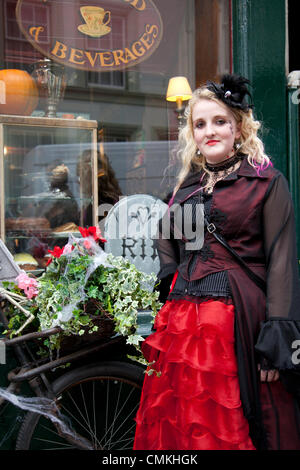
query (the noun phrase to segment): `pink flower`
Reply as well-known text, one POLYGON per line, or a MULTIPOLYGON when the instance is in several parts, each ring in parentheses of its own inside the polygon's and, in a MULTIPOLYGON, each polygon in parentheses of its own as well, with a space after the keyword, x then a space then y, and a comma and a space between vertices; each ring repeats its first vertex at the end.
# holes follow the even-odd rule
POLYGON ((70 254, 74 248, 75 247, 71 244, 69 243, 65 245, 63 249, 63 255, 70 254))
POLYGON ((38 294, 38 284, 36 280, 32 278, 31 278, 23 271, 17 276, 16 280, 19 288, 23 290, 28 299, 32 298, 38 294))
POLYGON ((86 249, 88 250, 92 248, 92 244, 90 240, 86 239, 88 240, 84 240, 83 244, 86 249))

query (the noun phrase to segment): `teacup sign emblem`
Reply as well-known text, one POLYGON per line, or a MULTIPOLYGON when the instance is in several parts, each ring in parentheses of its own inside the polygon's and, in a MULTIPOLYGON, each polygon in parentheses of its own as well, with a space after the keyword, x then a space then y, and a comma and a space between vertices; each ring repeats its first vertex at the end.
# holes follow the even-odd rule
POLYGON ((18 0, 16 8, 16 16, 20 30, 29 43, 44 56, 56 62, 66 66, 78 69, 96 72, 123 70, 146 61, 159 48, 163 35, 163 22, 159 11, 154 3, 155 0, 18 0), (122 24, 122 34, 114 34, 115 21, 122 24), (47 12, 48 22, 42 21, 41 11, 47 12), (70 21, 57 21, 57 17, 70 18, 70 21))
POLYGON ((107 25, 111 19, 111 11, 105 11, 103 8, 95 6, 83 6, 79 9, 83 18, 86 23, 79 26, 78 29, 83 34, 93 37, 100 37, 107 34, 111 31, 111 27, 107 25))

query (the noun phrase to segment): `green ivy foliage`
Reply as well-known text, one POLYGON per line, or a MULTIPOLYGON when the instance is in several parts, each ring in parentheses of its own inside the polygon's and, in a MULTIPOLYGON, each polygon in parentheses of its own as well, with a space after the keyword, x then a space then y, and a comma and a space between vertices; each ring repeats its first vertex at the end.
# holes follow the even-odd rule
MULTIPOLYGON (((138 325, 138 310, 150 310, 154 321, 157 312, 162 305, 158 300, 159 292, 148 288, 154 284, 156 277, 153 273, 149 275, 140 271, 125 258, 108 255, 104 264, 95 265, 95 256, 77 245, 72 252, 53 259, 50 265, 38 280, 38 295, 31 299, 26 301, 26 309, 33 313, 36 319, 33 323, 36 331, 40 331, 57 326, 61 327, 62 333, 51 336, 43 342, 51 352, 60 349, 61 340, 64 336, 77 335, 81 336, 86 333, 95 333, 98 329, 94 319, 104 318, 110 318, 114 320, 114 332, 127 337, 126 342, 134 346, 139 353, 137 357, 129 357, 147 365, 147 361, 142 355, 140 345, 144 338, 137 333, 138 325), (88 307, 92 299, 96 307, 91 314, 88 307)), ((9 333, 12 337, 25 319, 24 314, 11 304, 9 308, 9 333)), ((6 288, 20 292, 16 285, 6 284, 6 288)))

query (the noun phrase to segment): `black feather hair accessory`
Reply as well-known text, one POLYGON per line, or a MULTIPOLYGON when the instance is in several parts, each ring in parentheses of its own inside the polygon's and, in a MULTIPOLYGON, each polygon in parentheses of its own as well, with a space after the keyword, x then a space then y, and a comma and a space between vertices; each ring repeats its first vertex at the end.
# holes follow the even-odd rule
POLYGON ((234 108, 238 108, 245 112, 249 112, 249 109, 253 107, 253 104, 249 104, 246 99, 247 95, 251 98, 251 95, 246 85, 251 83, 250 81, 244 77, 234 74, 226 74, 222 76, 220 84, 211 81, 207 81, 206 87, 215 94, 217 98, 224 102, 227 105, 234 108))

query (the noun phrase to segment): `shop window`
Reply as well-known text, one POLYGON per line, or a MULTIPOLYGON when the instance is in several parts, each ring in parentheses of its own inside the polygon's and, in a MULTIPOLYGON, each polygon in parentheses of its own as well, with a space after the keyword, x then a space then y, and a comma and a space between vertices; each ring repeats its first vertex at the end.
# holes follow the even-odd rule
MULTIPOLYGON (((70 170, 70 181, 74 192, 77 186, 76 159, 82 162, 80 175, 82 182, 83 194, 77 194, 82 203, 86 198, 85 189, 89 190, 96 179, 91 166, 90 150, 92 140, 82 142, 83 128, 90 125, 97 136, 98 164, 101 170, 98 174, 99 202, 106 200, 108 193, 114 196, 109 199, 114 201, 121 195, 147 194, 165 200, 174 187, 179 167, 175 149, 177 144, 179 120, 175 103, 166 102, 166 95, 169 79, 175 76, 186 76, 192 89, 209 79, 214 79, 231 70, 230 37, 230 0, 152 0, 148 2, 155 4, 157 15, 152 21, 162 25, 162 36, 151 56, 146 54, 151 41, 145 32, 148 18, 144 21, 131 2, 120 0, 49 0, 45 2, 37 0, 23 0, 22 4, 29 8, 23 22, 25 29, 36 23, 46 29, 49 34, 42 37, 41 44, 50 44, 43 50, 52 52, 59 38, 60 45, 56 50, 57 57, 65 55, 66 89, 57 104, 56 114, 63 133, 52 140, 53 128, 45 126, 35 137, 35 131, 13 129, 6 144, 6 153, 16 168, 19 161, 37 148, 57 152, 61 145, 68 161, 62 160, 70 170), (82 4, 110 11, 101 21, 108 24, 109 33, 97 38, 90 34, 78 35, 79 22, 84 22, 80 8, 82 4), (106 67, 99 71, 99 55, 103 51, 107 53, 104 61, 106 67), (73 127, 77 129, 76 137, 68 138, 68 129, 79 118, 73 127), (126 57, 133 57, 135 51, 139 59, 126 64, 126 57), (61 14, 59 18, 52 13, 57 12, 61 7, 61 14), (86 51, 90 54, 89 64, 86 58, 86 51), (112 53, 117 50, 124 52, 120 55, 112 53), (68 14, 63 14, 64 6, 68 14)), ((2 0, 1 5, 0 51, 2 67, 26 70, 31 74, 34 63, 46 56, 22 33, 16 19, 17 0, 2 0)), ((42 119, 49 108, 47 97, 40 93, 40 98, 33 115, 42 119)), ((12 195, 16 177, 12 167, 7 167, 8 179, 12 195)), ((89 221, 98 207, 88 207, 89 221)), ((18 183, 23 184, 24 175, 20 169, 18 183)), ((38 188, 35 192, 42 193, 44 189, 38 188)))
MULTIPOLYGON (((4 8, 5 14, 4 13, 5 25, 5 39, 11 40, 27 42, 26 38, 24 36, 21 31, 16 22, 15 17, 16 2, 11 0, 5 0, 4 8)), ((47 31, 50 19, 49 16, 49 9, 42 5, 42 4, 37 8, 35 4, 28 4, 27 9, 30 10, 28 16, 33 19, 33 23, 39 24, 47 31)), ((24 24, 25 27, 32 24, 32 22, 28 23, 25 19, 24 24)), ((42 38, 41 38, 40 42, 46 44, 49 42, 42 38)))
POLYGON ((113 71, 111 72, 105 72, 101 73, 97 72, 88 72, 88 85, 95 87, 95 86, 106 87, 118 88, 125 89, 125 76, 124 72, 113 71))
POLYGON ((208 79, 217 80, 223 73, 230 73, 232 68, 230 46, 230 20, 231 16, 230 7, 231 2, 227 0, 195 0, 195 13, 196 23, 195 44, 196 49, 195 53, 196 63, 196 81, 197 87, 208 79))
MULTIPOLYGON (((30 70, 29 65, 40 58, 41 58, 41 54, 31 46, 22 33, 16 20, 16 12, 17 0, 4 0, 1 6, 3 14, 2 24, 3 26, 3 31, 0 40, 1 63, 4 63, 6 68, 20 68, 30 70)), ((49 13, 46 5, 41 4, 38 8, 29 3, 26 8, 30 10, 30 16, 33 16, 36 21, 37 17, 47 32, 50 23, 49 13)), ((48 44, 48 40, 42 40, 42 44, 48 44)))
MULTIPOLYGON (((101 73, 97 72, 88 72, 88 85, 93 87, 97 86, 104 87, 121 88, 121 89, 125 88, 125 73, 122 71, 113 71, 109 72, 105 72, 101 73)), ((113 34, 109 35, 103 37, 101 44, 103 50, 112 50, 115 48, 115 44, 125 44, 125 18, 114 14, 112 21, 112 26, 113 34)), ((86 38, 86 49, 93 51, 97 51, 97 47, 95 47, 95 43, 90 38, 86 38)))

